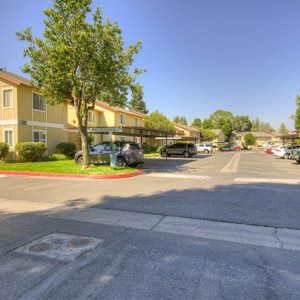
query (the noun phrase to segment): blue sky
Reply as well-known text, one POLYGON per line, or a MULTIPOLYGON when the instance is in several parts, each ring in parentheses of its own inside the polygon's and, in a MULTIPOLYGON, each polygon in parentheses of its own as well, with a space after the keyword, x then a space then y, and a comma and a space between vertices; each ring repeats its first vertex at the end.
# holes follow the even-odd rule
MULTIPOLYGON (((300 6, 299 0, 168 0, 94 0, 93 7, 101 5, 104 10, 104 15, 118 22, 123 32, 126 43, 133 43, 139 39, 143 40, 143 48, 135 62, 136 66, 148 68, 148 72, 140 77, 140 82, 144 85, 145 99, 150 111, 158 109, 171 118, 175 115, 185 115, 190 123, 196 117, 204 119, 217 109, 229 110, 237 114, 245 114, 253 118, 257 116, 264 121, 269 121, 277 128, 282 121, 292 128, 293 124, 289 117, 295 110, 295 97, 300 88, 300 20, 299 16, 300 6)), ((0 65, 14 72, 21 73, 19 68, 25 61, 22 55, 24 45, 16 40, 15 32, 31 26, 34 33, 40 35, 43 29, 43 9, 51 6, 52 0, 8 0, 1 3, 0 34, 1 38, 0 57, 0 65)))

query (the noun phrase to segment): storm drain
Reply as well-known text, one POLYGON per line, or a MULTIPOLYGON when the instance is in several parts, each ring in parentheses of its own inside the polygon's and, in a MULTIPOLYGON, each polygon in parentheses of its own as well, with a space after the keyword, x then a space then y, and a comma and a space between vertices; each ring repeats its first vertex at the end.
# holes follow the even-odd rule
POLYGON ((95 248, 105 240, 91 237, 59 233, 52 233, 45 236, 27 244, 15 250, 18 253, 53 259, 61 261, 69 262, 74 260, 80 255, 95 248))

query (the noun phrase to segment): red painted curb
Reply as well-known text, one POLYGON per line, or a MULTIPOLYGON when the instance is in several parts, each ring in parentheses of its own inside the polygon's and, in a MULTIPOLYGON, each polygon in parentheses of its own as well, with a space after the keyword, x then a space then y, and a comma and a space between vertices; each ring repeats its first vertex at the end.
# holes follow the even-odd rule
POLYGON ((142 174, 143 172, 142 170, 138 170, 130 173, 125 173, 106 175, 95 175, 75 174, 55 173, 36 172, 12 171, 0 171, 0 174, 5 175, 29 176, 36 177, 51 177, 70 178, 74 178, 95 179, 115 179, 128 178, 138 176, 142 174))

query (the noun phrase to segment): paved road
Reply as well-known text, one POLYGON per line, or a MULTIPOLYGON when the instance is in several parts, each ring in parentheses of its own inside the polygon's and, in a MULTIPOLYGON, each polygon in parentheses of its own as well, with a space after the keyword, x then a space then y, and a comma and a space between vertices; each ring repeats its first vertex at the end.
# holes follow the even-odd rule
POLYGON ((300 299, 300 293, 300 165, 260 153, 248 152, 224 152, 190 159, 176 158, 165 160, 160 158, 148 159, 144 165, 145 173, 140 177, 118 180, 76 180, 18 177, 0 177, 0 289, 1 299, 189 299, 300 299))

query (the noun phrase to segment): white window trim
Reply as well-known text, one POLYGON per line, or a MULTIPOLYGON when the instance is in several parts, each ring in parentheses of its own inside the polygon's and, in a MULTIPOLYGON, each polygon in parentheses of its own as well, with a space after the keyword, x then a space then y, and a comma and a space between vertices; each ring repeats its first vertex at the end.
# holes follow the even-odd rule
POLYGON ((125 125, 126 123, 126 115, 124 114, 120 114, 120 123, 121 125, 125 125), (122 117, 121 116, 125 117, 124 118, 124 122, 122 122, 122 117))
POLYGON ((47 101, 45 101, 45 110, 35 109, 33 106, 33 94, 36 94, 40 96, 44 96, 42 95, 41 94, 36 92, 32 92, 32 111, 35 112, 33 111, 46 113, 47 111, 47 101))
POLYGON ((6 143, 5 138, 5 132, 8 131, 12 131, 12 146, 9 146, 10 149, 13 149, 14 147, 14 142, 15 144, 14 137, 14 129, 12 128, 3 128, 3 142, 6 143))
POLYGON ((5 109, 13 109, 14 96, 13 93, 13 87, 3 87, 2 90, 2 108, 5 109), (11 90, 12 92, 11 106, 9 106, 5 107, 4 104, 4 91, 6 90, 11 90))
MULTIPOLYGON (((32 140, 34 143, 34 133, 37 132, 43 132, 45 135, 45 139, 44 143, 47 144, 47 130, 43 130, 33 129, 32 132, 32 140)), ((44 141, 39 141, 42 142, 44 141)))

